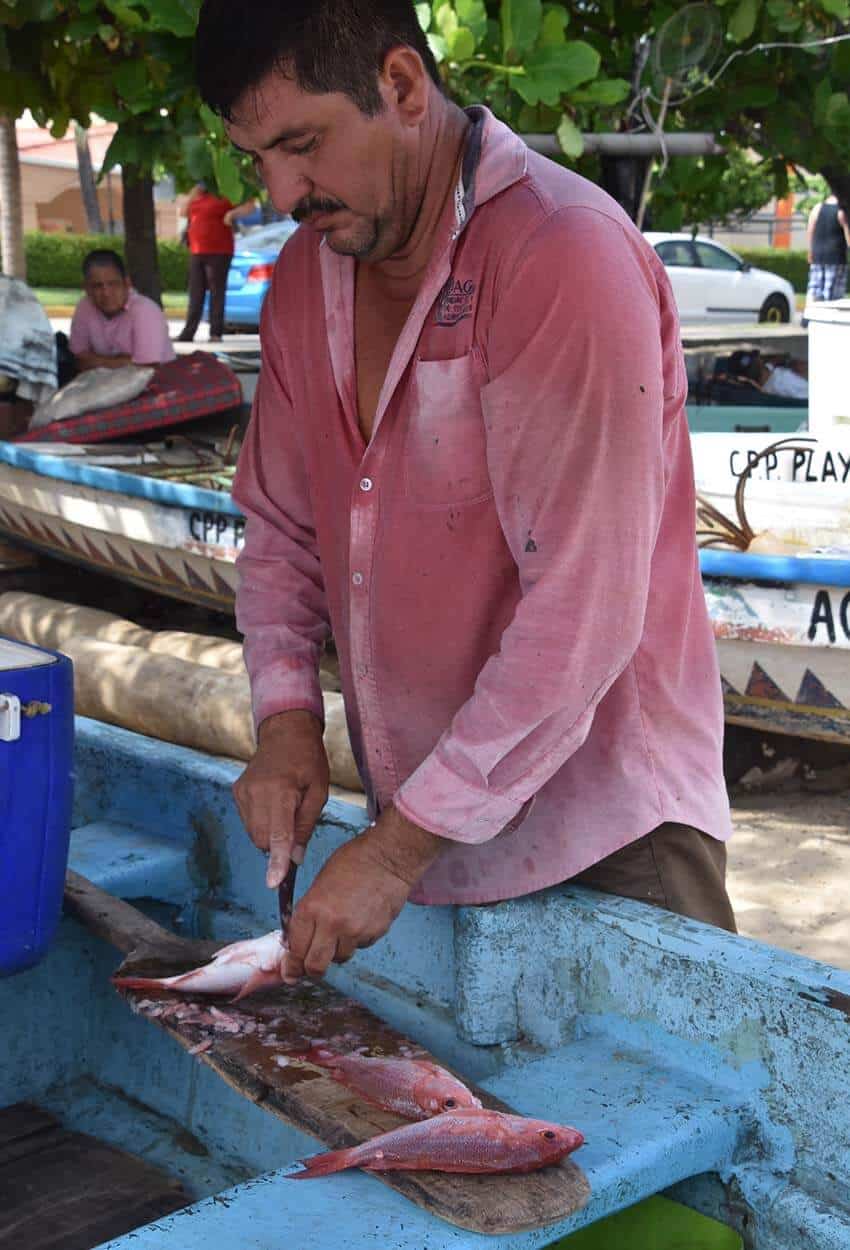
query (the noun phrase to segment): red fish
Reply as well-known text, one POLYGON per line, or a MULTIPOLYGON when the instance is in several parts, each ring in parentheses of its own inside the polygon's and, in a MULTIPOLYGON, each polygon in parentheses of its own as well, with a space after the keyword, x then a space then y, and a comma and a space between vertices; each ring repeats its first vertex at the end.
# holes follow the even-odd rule
POLYGON ((583 1144, 584 1136, 574 1128, 499 1112, 466 1108, 450 1112, 379 1135, 360 1145, 315 1156, 303 1161, 304 1170, 287 1177, 298 1180, 327 1175, 353 1167, 376 1171, 424 1169, 460 1173, 527 1173, 556 1163, 583 1144))
POLYGON ((419 1120, 460 1108, 481 1109, 481 1103, 460 1080, 438 1065, 428 1060, 394 1059, 339 1054, 319 1046, 313 1046, 309 1051, 296 1056, 331 1071, 333 1078, 375 1104, 410 1119, 419 1120))

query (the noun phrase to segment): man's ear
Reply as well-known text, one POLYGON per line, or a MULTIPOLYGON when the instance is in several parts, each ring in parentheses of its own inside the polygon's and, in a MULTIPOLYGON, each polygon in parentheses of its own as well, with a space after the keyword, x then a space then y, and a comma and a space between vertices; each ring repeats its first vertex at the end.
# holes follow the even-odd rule
POLYGON ((400 45, 387 52, 379 77, 379 89, 385 106, 394 109, 404 124, 411 126, 419 126, 426 115, 431 79, 420 56, 414 49, 404 45, 400 45))

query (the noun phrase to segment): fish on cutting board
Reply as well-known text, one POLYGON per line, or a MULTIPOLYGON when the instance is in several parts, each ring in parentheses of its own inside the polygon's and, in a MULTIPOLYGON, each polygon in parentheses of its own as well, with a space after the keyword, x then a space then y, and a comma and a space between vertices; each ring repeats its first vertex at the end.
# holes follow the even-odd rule
POLYGON ((238 941, 220 949, 208 964, 176 976, 157 978, 133 976, 114 976, 113 983, 120 989, 171 989, 187 993, 218 994, 235 994, 233 1001, 237 1001, 259 990, 281 985, 280 964, 285 949, 280 930, 275 930, 258 938, 238 941))
POLYGON ((373 1171, 408 1170, 432 1170, 457 1173, 528 1173, 556 1163, 585 1143, 582 1133, 574 1128, 496 1111, 466 1108, 452 1111, 381 1134, 359 1145, 318 1155, 302 1161, 304 1170, 290 1175, 287 1179, 302 1180, 332 1174, 354 1166, 373 1171))
POLYGON ((292 1056, 328 1070, 334 1079, 379 1106, 410 1119, 418 1120, 462 1108, 481 1109, 481 1103, 460 1080, 434 1062, 429 1060, 370 1057, 357 1054, 341 1054, 315 1044, 310 1050, 292 1056))

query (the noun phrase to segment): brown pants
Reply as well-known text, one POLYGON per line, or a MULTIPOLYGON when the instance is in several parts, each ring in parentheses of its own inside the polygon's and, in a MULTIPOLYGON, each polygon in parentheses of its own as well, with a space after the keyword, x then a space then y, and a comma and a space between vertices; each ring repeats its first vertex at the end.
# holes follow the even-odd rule
POLYGON ((725 888, 726 852, 725 844, 689 826, 666 822, 646 835, 612 854, 570 880, 576 884, 655 905, 668 910, 733 932, 737 932, 733 911, 725 888))

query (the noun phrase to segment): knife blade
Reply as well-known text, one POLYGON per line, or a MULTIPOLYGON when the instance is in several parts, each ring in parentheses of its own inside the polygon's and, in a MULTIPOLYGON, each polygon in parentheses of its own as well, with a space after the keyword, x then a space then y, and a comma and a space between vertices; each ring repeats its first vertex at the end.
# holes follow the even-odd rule
POLYGON ((278 888, 278 898, 281 934, 283 944, 288 945, 288 927, 293 908, 294 891, 298 864, 294 858, 290 860, 286 875, 278 888))

